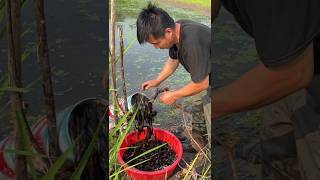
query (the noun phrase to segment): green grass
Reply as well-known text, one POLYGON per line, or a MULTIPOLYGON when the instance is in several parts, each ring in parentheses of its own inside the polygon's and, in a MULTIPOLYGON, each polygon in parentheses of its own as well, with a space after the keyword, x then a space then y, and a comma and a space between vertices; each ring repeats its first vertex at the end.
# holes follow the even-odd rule
POLYGON ((184 3, 198 5, 206 7, 211 8, 211 0, 176 0, 184 3))

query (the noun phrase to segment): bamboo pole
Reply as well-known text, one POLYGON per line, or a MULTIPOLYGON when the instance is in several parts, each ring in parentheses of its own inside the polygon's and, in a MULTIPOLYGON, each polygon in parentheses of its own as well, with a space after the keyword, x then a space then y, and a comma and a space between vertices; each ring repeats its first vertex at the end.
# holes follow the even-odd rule
POLYGON ((127 94, 126 89, 125 74, 124 70, 123 53, 124 50, 123 45, 123 28, 121 24, 118 28, 120 45, 120 58, 121 74, 122 84, 123 94, 125 110, 126 113, 128 110, 127 94))
POLYGON ((117 109, 118 105, 117 102, 116 83, 116 64, 115 59, 116 61, 115 50, 115 21, 116 17, 115 8, 115 0, 111 0, 111 42, 110 46, 111 52, 111 67, 112 85, 112 102, 114 106, 114 118, 117 125, 118 120, 117 109))
POLYGON ((37 38, 38 42, 37 47, 37 54, 38 62, 40 65, 42 73, 42 83, 45 100, 45 105, 46 115, 48 123, 49 143, 49 154, 53 161, 59 156, 60 152, 58 140, 58 135, 56 125, 56 120, 55 105, 52 85, 51 72, 48 49, 47 41, 46 22, 44 10, 44 0, 33 0, 34 9, 34 13, 36 21, 37 33, 37 38))
MULTIPOLYGON (((8 60, 9 82, 9 86, 15 88, 15 87, 20 88, 22 87, 21 74, 21 38, 20 40, 21 32, 21 7, 20 0, 6 0, 7 18, 8 45, 9 54, 8 52, 8 60)), ((18 122, 18 114, 21 114, 25 120, 22 104, 22 97, 21 93, 17 92, 12 92, 10 97, 12 112, 12 116, 14 120, 13 125, 14 123, 15 141, 15 148, 18 150, 24 150, 24 146, 21 140, 22 139, 21 134, 22 136, 21 128, 18 122)), ((27 175, 26 157, 22 155, 16 154, 15 169, 16 176, 14 177, 18 180, 23 180, 27 175)))

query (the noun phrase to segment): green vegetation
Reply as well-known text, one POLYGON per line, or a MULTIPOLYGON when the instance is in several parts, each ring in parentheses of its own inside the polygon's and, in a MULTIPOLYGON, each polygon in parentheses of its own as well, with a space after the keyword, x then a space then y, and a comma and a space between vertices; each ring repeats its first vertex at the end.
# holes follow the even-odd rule
POLYGON ((189 4, 199 5, 205 7, 211 8, 211 0, 176 0, 178 1, 189 4))

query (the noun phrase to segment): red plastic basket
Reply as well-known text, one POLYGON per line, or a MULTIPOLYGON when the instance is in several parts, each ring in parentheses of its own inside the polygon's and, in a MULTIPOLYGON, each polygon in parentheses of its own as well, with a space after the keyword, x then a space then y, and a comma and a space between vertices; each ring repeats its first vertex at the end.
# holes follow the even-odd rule
MULTIPOLYGON (((181 143, 179 139, 174 135, 168 131, 156 128, 154 128, 153 131, 153 135, 156 135, 157 140, 160 140, 166 142, 175 152, 177 157, 173 164, 170 165, 161 170, 153 171, 142 171, 135 168, 133 168, 126 170, 127 174, 135 180, 163 180, 167 177, 170 177, 176 168, 182 157, 183 152, 183 148, 181 143)), ((131 146, 132 144, 136 144, 137 142, 145 139, 147 130, 146 127, 142 133, 141 133, 139 137, 140 138, 138 141, 138 135, 137 131, 128 134, 123 142, 121 146, 121 149, 118 153, 118 160, 121 165, 126 164, 125 163, 123 159, 123 155, 126 150, 127 149, 122 149, 131 146)), ((129 166, 125 165, 124 166, 124 168, 129 166)))

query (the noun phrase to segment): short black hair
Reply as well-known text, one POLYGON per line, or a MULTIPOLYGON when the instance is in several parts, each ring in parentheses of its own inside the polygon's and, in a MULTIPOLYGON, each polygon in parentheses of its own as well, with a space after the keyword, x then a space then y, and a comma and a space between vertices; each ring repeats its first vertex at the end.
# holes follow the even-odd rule
POLYGON ((137 19, 136 26, 137 24, 137 38, 139 43, 141 44, 147 41, 150 35, 152 35, 156 38, 158 38, 164 36, 165 29, 168 28, 174 28, 175 24, 174 20, 170 17, 168 13, 162 9, 157 7, 153 4, 149 2, 147 7, 143 9, 142 10, 139 15, 137 19))

